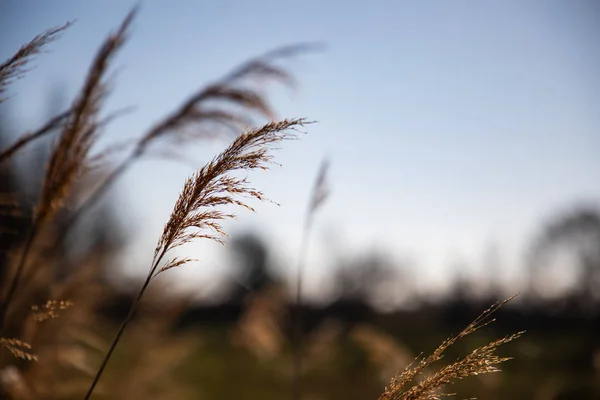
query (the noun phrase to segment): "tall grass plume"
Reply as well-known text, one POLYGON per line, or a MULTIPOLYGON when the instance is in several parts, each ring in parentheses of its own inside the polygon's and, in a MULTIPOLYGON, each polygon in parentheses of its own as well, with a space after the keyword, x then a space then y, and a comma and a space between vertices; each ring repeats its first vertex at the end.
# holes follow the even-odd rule
POLYGON ((414 381, 418 378, 434 363, 442 359, 445 351, 459 340, 471 334, 492 322, 491 315, 515 297, 513 296, 508 299, 495 304, 486 310, 458 334, 447 339, 435 349, 433 353, 408 366, 404 370, 393 377, 378 400, 438 400, 447 395, 440 391, 446 386, 457 380, 472 376, 500 371, 497 365, 512 359, 508 357, 499 357, 496 353, 497 348, 520 337, 524 332, 515 333, 493 341, 474 350, 466 356, 443 367, 432 375, 411 386, 414 381))
POLYGON ((169 251, 197 239, 207 239, 222 243, 222 238, 227 236, 221 225, 222 220, 235 218, 234 214, 218 209, 224 206, 236 206, 251 210, 254 209, 247 203, 247 199, 265 200, 264 193, 248 185, 247 179, 233 176, 235 172, 259 169, 266 170, 273 161, 269 146, 295 136, 289 130, 297 129, 307 123, 302 118, 270 122, 259 128, 250 129, 238 137, 222 152, 187 180, 177 201, 155 249, 153 260, 145 281, 115 337, 95 376, 85 397, 86 400, 90 398, 125 329, 131 320, 140 302, 152 280, 162 273, 191 261, 190 259, 173 258, 161 267, 161 262, 169 251))

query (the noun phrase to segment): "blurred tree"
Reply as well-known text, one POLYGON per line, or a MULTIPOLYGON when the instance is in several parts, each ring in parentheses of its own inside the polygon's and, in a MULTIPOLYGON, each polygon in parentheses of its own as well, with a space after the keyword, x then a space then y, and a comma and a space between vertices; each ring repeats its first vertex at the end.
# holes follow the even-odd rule
POLYGON ((397 268, 394 268, 390 260, 385 256, 379 253, 372 252, 360 257, 354 257, 349 260, 343 261, 339 264, 334 273, 334 290, 337 295, 339 301, 371 304, 377 300, 381 300, 384 290, 383 286, 398 279, 397 268))
POLYGON ((268 247, 260 237, 253 233, 245 233, 231 240, 228 247, 233 259, 233 264, 236 268, 235 277, 235 282, 233 283, 230 296, 232 301, 241 301, 247 294, 265 289, 267 287, 277 282, 277 280, 274 276, 270 263, 270 256, 268 247))
POLYGON ((546 272, 547 266, 553 262, 551 257, 562 251, 567 253, 573 261, 570 265, 576 269, 577 285, 576 291, 582 305, 589 305, 600 299, 600 210, 592 207, 581 207, 558 216, 546 226, 534 246, 530 266, 530 275, 534 288, 536 280, 546 272))
POLYGON ((472 275, 468 273, 469 268, 465 260, 457 260, 452 265, 451 269, 453 274, 449 281, 451 282, 447 297, 452 302, 464 304, 472 302, 474 300, 478 283, 472 275))
POLYGON ((486 281, 479 283, 482 288, 481 298, 485 300, 486 303, 492 304, 503 297, 503 276, 505 273, 505 266, 503 261, 501 248, 498 243, 492 242, 486 246, 483 254, 482 267, 484 275, 481 279, 486 281))

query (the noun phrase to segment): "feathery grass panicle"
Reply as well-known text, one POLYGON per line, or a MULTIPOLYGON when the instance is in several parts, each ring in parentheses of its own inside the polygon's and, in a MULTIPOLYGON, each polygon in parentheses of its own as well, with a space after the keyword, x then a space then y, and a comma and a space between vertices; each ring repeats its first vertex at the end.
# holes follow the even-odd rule
MULTIPOLYGON (((68 22, 63 25, 49 29, 42 33, 34 37, 31 41, 24 45, 10 58, 0 64, 0 95, 4 93, 9 85, 15 81, 23 77, 26 72, 25 66, 31 61, 32 57, 40 53, 45 45, 57 39, 60 33, 72 25, 72 22, 68 22)), ((0 96, 0 103, 6 99, 0 96)))
POLYGON ((150 129, 140 140, 135 153, 144 153, 150 144, 159 139, 163 138, 177 144, 182 141, 221 134, 223 128, 231 130, 237 136, 239 129, 251 123, 250 115, 256 114, 271 120, 275 118, 274 112, 263 93, 256 87, 252 86, 253 81, 262 85, 274 81, 279 81, 290 87, 295 87, 295 81, 290 73, 275 63, 279 59, 296 55, 313 47, 309 45, 295 45, 275 49, 261 56, 249 60, 219 80, 211 84, 194 94, 178 108, 150 129))
POLYGON ((167 270, 178 267, 187 263, 197 261, 196 259, 192 259, 187 257, 179 258, 180 257, 175 257, 172 259, 158 271, 161 273, 167 270))
POLYGON ((96 56, 88 74, 83 87, 72 109, 72 113, 69 117, 55 147, 48 164, 42 190, 40 201, 36 209, 36 219, 44 220, 51 216, 62 204, 67 196, 74 181, 86 170, 88 154, 97 137, 99 125, 98 114, 102 103, 107 93, 105 75, 112 59, 125 42, 127 30, 135 15, 135 9, 127 15, 127 16, 117 31, 106 39, 96 56))
POLYGON ((459 360, 444 367, 430 377, 411 387, 406 387, 412 382, 429 366, 443 357, 444 351, 458 340, 478 330, 494 321, 490 316, 501 307, 516 297, 515 295, 490 307, 458 334, 446 340, 429 356, 421 359, 416 366, 411 365, 407 366, 404 371, 393 377, 378 400, 439 400, 443 395, 439 391, 446 385, 469 376, 501 371, 495 366, 512 358, 498 357, 495 353, 498 347, 520 337, 525 332, 519 332, 496 340, 486 345, 473 350, 470 354, 459 360))
POLYGON ((74 183, 87 169, 89 154, 90 150, 96 139, 99 127, 104 123, 97 120, 101 105, 107 93, 106 83, 104 77, 111 60, 126 40, 126 32, 137 10, 133 9, 127 16, 116 33, 109 35, 98 52, 86 78, 83 88, 73 106, 70 114, 51 154, 47 165, 40 198, 34 212, 33 225, 27 236, 16 271, 10 282, 6 297, 0 307, 0 336, 5 326, 7 312, 22 278, 29 251, 40 229, 60 208, 69 195, 74 183))
POLYGON ((45 304, 41 306, 35 305, 31 306, 31 309, 34 314, 34 319, 39 322, 46 321, 44 320, 59 318, 59 312, 69 308, 74 304, 70 301, 66 300, 48 300, 45 304))
MULTIPOLYGON (((230 146, 187 180, 161 236, 155 251, 155 261, 170 250, 196 239, 201 238, 213 240, 223 244, 223 237, 227 236, 219 223, 226 219, 235 218, 235 214, 220 212, 217 207, 234 205, 253 210, 241 197, 265 200, 263 193, 249 186, 246 178, 236 178, 227 174, 238 170, 267 169, 272 160, 268 145, 294 137, 287 131, 300 127, 307 123, 303 118, 270 122, 259 128, 252 129, 242 134, 232 142, 230 146)), ((176 265, 183 265, 183 259, 158 270, 157 274, 176 265)))
MULTIPOLYGON (((30 62, 32 57, 40 53, 43 47, 47 44, 57 39, 59 34, 71 26, 73 22, 68 22, 61 26, 49 29, 41 34, 38 35, 28 43, 22 46, 11 58, 0 64, 0 96, 6 91, 7 87, 16 80, 23 77, 26 72, 25 66, 30 62)), ((19 150, 29 143, 47 134, 60 126, 68 116, 70 112, 66 111, 54 117, 36 131, 23 135, 10 146, 4 150, 0 151, 0 164, 10 158, 19 150)), ((1 104, 5 99, 0 97, 1 104)))
POLYGON ((237 136, 242 129, 251 123, 251 116, 257 114, 272 120, 274 114, 260 88, 253 87, 252 83, 259 83, 264 86, 264 82, 279 81, 294 86, 293 76, 274 62, 280 59, 291 56, 314 47, 306 44, 279 48, 259 57, 252 59, 221 79, 194 94, 178 108, 154 125, 139 139, 130 153, 93 191, 71 215, 63 230, 68 231, 107 191, 140 157, 147 156, 152 152, 159 156, 181 159, 180 152, 181 144, 189 141, 223 136, 224 131, 232 132, 237 136), (150 145, 161 140, 160 151, 152 150, 150 145))
POLYGON ((37 361, 37 356, 30 352, 31 348, 32 348, 30 344, 26 342, 19 339, 4 338, 0 338, 0 345, 8 349, 15 357, 23 359, 30 361, 37 361))
POLYGON ((226 235, 220 224, 223 220, 236 217, 231 213, 225 213, 216 209, 222 206, 233 205, 252 210, 252 207, 239 198, 253 198, 264 201, 264 195, 259 191, 249 186, 246 178, 236 178, 229 175, 239 170, 268 169, 268 164, 273 163, 269 148, 272 144, 296 137, 290 131, 309 123, 302 119, 290 119, 292 120, 272 121, 259 128, 250 129, 239 136, 222 152, 187 180, 170 216, 156 247, 152 263, 145 281, 113 340, 88 390, 84 399, 88 400, 92 395, 107 364, 140 303, 152 280, 161 273, 184 264, 192 260, 185 258, 174 258, 162 268, 158 268, 167 252, 192 240, 202 238, 213 240, 222 243, 222 237, 226 235))

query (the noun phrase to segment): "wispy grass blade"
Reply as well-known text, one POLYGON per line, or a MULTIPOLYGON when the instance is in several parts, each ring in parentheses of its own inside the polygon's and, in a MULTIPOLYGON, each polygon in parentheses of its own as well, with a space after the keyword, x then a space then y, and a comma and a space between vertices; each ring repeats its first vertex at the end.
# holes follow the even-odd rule
POLYGON ((22 78, 27 71, 26 67, 35 55, 39 54, 46 45, 57 39, 62 32, 72 25, 72 22, 68 22, 63 25, 49 29, 42 33, 34 37, 31 41, 24 45, 10 58, 4 61, 0 66, 0 104, 6 99, 2 97, 6 91, 8 86, 16 80, 22 78))
POLYGON ((152 280, 162 273, 185 264, 192 259, 174 257, 161 268, 161 263, 169 251, 197 239, 207 239, 222 243, 222 239, 226 234, 221 226, 221 222, 226 219, 235 218, 234 214, 219 210, 224 206, 237 206, 252 210, 251 206, 247 204, 247 199, 265 200, 263 193, 249 186, 246 178, 236 178, 230 174, 239 171, 246 171, 258 169, 267 170, 273 161, 270 149, 271 145, 296 136, 288 131, 299 128, 308 122, 302 119, 273 121, 261 127, 246 131, 237 138, 222 152, 187 180, 159 239, 147 277, 110 346, 85 396, 85 400, 90 398, 127 326, 131 320, 152 280))
MULTIPOLYGON (((294 87, 295 81, 291 73, 278 65, 276 61, 297 55, 301 52, 310 50, 317 46, 305 45, 288 46, 272 50, 258 57, 250 59, 220 79, 210 84, 190 97, 179 107, 149 130, 141 139, 136 152, 143 153, 150 144, 162 138, 172 139, 181 138, 182 130, 188 130, 193 127, 198 128, 201 124, 212 123, 209 133, 220 127, 239 129, 250 124, 251 120, 250 116, 254 113, 271 120, 276 118, 275 113, 262 92, 253 87, 252 82, 263 84, 274 81, 278 81, 289 87, 294 87), (170 134, 179 131, 179 136, 170 134)), ((197 130, 193 138, 207 133, 202 130, 197 130)))
POLYGON ((98 115, 107 93, 105 77, 111 61, 126 41, 127 30, 135 15, 135 8, 125 19, 117 31, 107 38, 97 54, 88 74, 84 85, 72 109, 72 113, 55 147, 48 164, 40 201, 36 213, 36 218, 42 220, 48 218, 65 199, 68 194, 73 183, 85 168, 90 150, 97 138, 99 132, 98 115))
POLYGON ((308 253, 308 247, 310 234, 315 213, 324 204, 329 192, 327 177, 329 166, 329 161, 325 158, 321 163, 315 182, 305 217, 302 235, 297 263, 295 295, 296 305, 296 312, 292 316, 293 334, 292 359, 293 357, 292 376, 292 399, 299 400, 302 398, 302 363, 304 342, 303 339, 303 315, 302 310, 303 304, 302 297, 305 259, 308 253))
POLYGON ((30 249, 39 231, 48 220, 61 208, 68 197, 75 182, 87 170, 89 153, 99 133, 99 127, 102 123, 98 116, 102 104, 107 92, 105 77, 110 63, 117 52, 125 42, 127 30, 135 14, 135 8, 125 19, 117 31, 106 39, 96 56, 89 71, 81 91, 76 99, 74 104, 54 147, 47 165, 40 198, 34 212, 33 224, 27 236, 15 274, 11 280, 7 294, 0 308, 0 338, 5 326, 7 311, 12 301, 23 274, 30 249))
POLYGON ((515 295, 503 301, 495 304, 486 310, 458 334, 445 340, 431 355, 423 358, 415 365, 411 364, 393 378, 378 400, 439 400, 445 395, 439 391, 445 386, 459 379, 475 375, 500 371, 497 365, 511 359, 510 358, 500 357, 495 354, 498 347, 520 337, 525 332, 519 332, 491 342, 474 350, 468 355, 442 368, 438 372, 416 384, 410 385, 431 365, 442 358, 444 351, 458 340, 477 331, 492 322, 491 315, 515 297, 515 295))
POLYGON ((295 45, 276 49, 246 62, 222 78, 195 93, 177 108, 149 129, 139 140, 132 151, 94 190, 72 214, 63 228, 66 233, 108 190, 137 160, 149 154, 153 144, 161 141, 161 154, 173 154, 178 152, 182 144, 204 139, 224 136, 224 132, 234 132, 236 136, 247 126, 251 125, 253 113, 272 120, 274 113, 264 94, 248 85, 253 81, 259 81, 264 84, 273 81, 280 81, 293 87, 293 76, 274 62, 311 49, 317 46, 305 45, 295 45), (168 146, 175 148, 173 152, 169 151, 168 146))
POLYGON ((10 146, 4 150, 0 151, 0 164, 11 158, 12 156, 22 148, 31 142, 48 134, 61 126, 64 121, 69 117, 70 113, 69 111, 60 114, 52 118, 37 130, 23 135, 19 138, 10 146))

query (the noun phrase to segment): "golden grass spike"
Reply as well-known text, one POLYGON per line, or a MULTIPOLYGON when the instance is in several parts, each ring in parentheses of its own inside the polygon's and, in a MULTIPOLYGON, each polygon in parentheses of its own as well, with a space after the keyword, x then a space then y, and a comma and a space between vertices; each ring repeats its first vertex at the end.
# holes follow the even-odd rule
POLYGON ((52 319, 59 318, 59 312, 69 308, 74 304, 70 301, 66 300, 48 300, 45 304, 40 306, 36 305, 31 306, 31 309, 34 314, 34 319, 40 322, 44 321, 48 319, 52 319))
MULTIPOLYGON (((137 141, 133 150, 96 188, 70 217, 65 226, 66 231, 99 200, 116 181, 123 174, 142 156, 147 156, 151 149, 149 145, 163 137, 167 145, 180 145, 187 140, 204 139, 222 136, 224 128, 232 132, 237 136, 243 127, 251 124, 250 114, 258 113, 270 118, 273 114, 266 100, 259 90, 251 90, 249 83, 253 81, 270 81, 277 80, 293 85, 292 76, 280 67, 272 63, 276 60, 293 55, 311 48, 311 45, 296 45, 281 48, 249 61, 220 80, 193 95, 178 108, 156 124, 137 141)), ((176 152, 162 146, 159 155, 170 155, 176 152)), ((181 161, 180 155, 177 161, 181 161)))
POLYGON ((0 345, 8 349, 15 357, 24 359, 30 361, 37 361, 37 356, 29 351, 32 348, 30 344, 24 341, 18 339, 4 338, 0 338, 0 345))
POLYGON ((475 375, 501 371, 495 366, 511 358, 498 357, 495 353, 498 347, 520 337, 524 331, 507 336, 475 349, 470 354, 455 362, 444 367, 430 377, 412 386, 408 386, 418 376, 422 374, 425 369, 435 362, 441 359, 445 350, 459 339, 470 334, 492 322, 489 316, 516 296, 512 296, 508 299, 493 305, 485 311, 457 335, 447 339, 429 356, 421 359, 416 365, 412 364, 407 366, 404 370, 393 377, 378 400, 436 400, 445 395, 439 391, 445 386, 456 380, 475 375))
MULTIPOLYGON (((0 64, 0 95, 4 93, 9 85, 16 80, 21 78, 27 72, 25 68, 27 64, 31 61, 32 57, 40 53, 43 47, 49 43, 57 39, 60 33, 73 24, 68 22, 63 25, 49 29, 42 33, 34 37, 31 41, 24 45, 10 58, 0 64)), ((6 99, 0 97, 0 104, 6 99)))
POLYGON ((173 259, 172 259, 164 266, 159 270, 159 274, 167 270, 181 266, 190 262, 197 261, 197 260, 185 257, 185 258, 174 257, 173 259))
POLYGON ((86 167, 89 152, 96 139, 98 131, 98 114, 107 91, 105 77, 109 65, 112 59, 125 42, 127 30, 135 14, 135 9, 126 18, 117 31, 106 39, 96 56, 89 71, 83 87, 73 107, 72 112, 68 119, 49 160, 43 185, 40 201, 36 209, 36 220, 44 220, 50 217, 61 205, 68 195, 72 185, 86 167))
POLYGON ((235 205, 249 209, 253 209, 239 198, 254 198, 260 200, 265 199, 261 192, 249 187, 246 179, 231 177, 231 173, 242 170, 268 169, 268 164, 273 162, 269 149, 270 145, 295 137, 287 130, 293 130, 308 123, 302 119, 272 121, 261 127, 247 131, 234 140, 232 144, 187 180, 160 238, 147 277, 110 346, 83 400, 90 399, 108 362, 139 305, 151 281, 162 272, 182 264, 185 260, 173 260, 167 264, 170 268, 157 269, 169 250, 198 238, 206 238, 220 242, 225 234, 220 225, 221 220, 233 218, 233 214, 221 212, 215 208, 226 205, 235 205))
POLYGON ((155 254, 155 259, 170 250, 198 238, 206 238, 222 243, 222 238, 226 235, 220 224, 225 219, 234 218, 233 214, 221 212, 216 208, 228 205, 235 205, 252 210, 242 197, 264 200, 262 192, 248 186, 246 178, 236 178, 228 175, 236 170, 267 169, 272 160, 267 145, 294 137, 285 131, 301 126, 306 123, 302 118, 268 123, 264 126, 247 131, 234 140, 230 146, 187 180, 160 238, 155 254))

